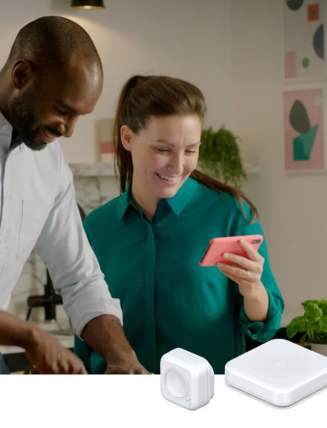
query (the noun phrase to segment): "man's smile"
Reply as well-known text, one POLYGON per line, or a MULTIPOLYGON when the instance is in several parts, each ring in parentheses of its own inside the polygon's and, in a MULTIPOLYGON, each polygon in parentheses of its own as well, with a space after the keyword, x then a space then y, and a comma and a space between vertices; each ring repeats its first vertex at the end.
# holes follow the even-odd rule
POLYGON ((41 127, 40 130, 40 135, 43 141, 47 143, 51 143, 55 141, 55 139, 59 138, 62 135, 54 134, 46 130, 45 128, 41 127))

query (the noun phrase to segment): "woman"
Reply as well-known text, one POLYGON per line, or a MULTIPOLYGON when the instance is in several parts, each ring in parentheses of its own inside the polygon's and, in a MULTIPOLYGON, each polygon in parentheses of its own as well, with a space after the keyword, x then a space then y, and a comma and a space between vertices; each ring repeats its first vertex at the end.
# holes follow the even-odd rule
MULTIPOLYGON (((163 354, 177 347, 199 354, 210 362, 216 374, 223 374, 226 362, 245 352, 245 334, 261 342, 271 339, 279 328, 283 306, 283 300, 270 268, 265 241, 257 252, 247 242, 241 243, 249 258, 226 255, 233 265, 222 264, 217 267, 200 268, 199 263, 211 238, 238 235, 263 234, 256 209, 243 193, 212 179, 196 170, 201 138, 201 129, 206 108, 203 96, 199 89, 188 82, 164 76, 133 76, 125 85, 120 96, 115 122, 115 139, 120 180, 121 196, 92 212, 84 222, 86 232, 97 257, 113 297, 121 299, 126 335, 140 362, 151 372, 160 373, 160 360, 163 354)), ((75 350, 90 373, 105 373, 106 361, 76 337, 75 350)))

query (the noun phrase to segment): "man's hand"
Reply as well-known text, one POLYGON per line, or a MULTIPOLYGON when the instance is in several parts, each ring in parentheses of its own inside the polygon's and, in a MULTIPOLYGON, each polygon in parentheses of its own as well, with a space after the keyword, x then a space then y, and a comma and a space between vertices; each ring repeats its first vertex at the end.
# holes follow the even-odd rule
POLYGON ((35 367, 37 371, 42 374, 88 374, 81 360, 78 358, 70 351, 61 346, 54 338, 40 329, 33 326, 32 329, 32 333, 25 343, 26 356, 35 367))
POLYGON ((134 351, 132 349, 129 354, 121 355, 120 358, 111 359, 107 359, 107 369, 105 374, 149 374, 149 372, 140 364, 134 351))
POLYGON ((106 374, 147 374, 149 373, 139 362, 135 353, 128 342, 121 324, 117 317, 110 315, 103 315, 93 319, 87 324, 82 333, 82 337, 88 345, 104 358, 107 362, 107 367, 106 374))
POLYGON ((0 310, 0 344, 7 345, 13 345, 21 347, 26 350, 26 356, 35 367, 38 372, 44 374, 87 374, 86 370, 82 362, 72 353, 63 347, 52 337, 32 323, 24 321, 17 317, 9 313, 0 310))

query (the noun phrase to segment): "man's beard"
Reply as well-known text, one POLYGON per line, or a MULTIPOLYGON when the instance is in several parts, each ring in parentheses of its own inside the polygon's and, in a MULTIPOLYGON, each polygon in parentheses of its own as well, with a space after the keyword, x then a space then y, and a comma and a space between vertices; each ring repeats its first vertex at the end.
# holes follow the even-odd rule
POLYGON ((17 100, 12 103, 9 108, 10 114, 10 118, 13 126, 18 135, 27 147, 35 151, 40 151, 46 147, 47 143, 43 142, 36 142, 36 139, 39 132, 39 127, 34 130, 32 128, 33 124, 37 123, 37 118, 34 112, 33 106, 35 106, 35 97, 32 89, 27 93, 25 94, 22 100, 17 100))

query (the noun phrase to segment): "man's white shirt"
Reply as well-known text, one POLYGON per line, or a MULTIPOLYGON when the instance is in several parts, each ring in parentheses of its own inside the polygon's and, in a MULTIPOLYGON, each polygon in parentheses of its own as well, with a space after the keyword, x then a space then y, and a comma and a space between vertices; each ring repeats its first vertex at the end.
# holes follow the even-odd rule
POLYGON ((73 329, 79 336, 87 323, 95 317, 106 314, 116 315, 122 323, 122 313, 119 299, 112 299, 96 258, 90 246, 84 231, 75 199, 72 173, 64 159, 59 143, 55 141, 40 151, 33 151, 22 143, 15 147, 11 147, 12 127, 0 112, 0 287, 0 309, 7 310, 12 291, 33 248, 44 262, 49 270, 55 289, 63 297, 63 304, 73 329))

